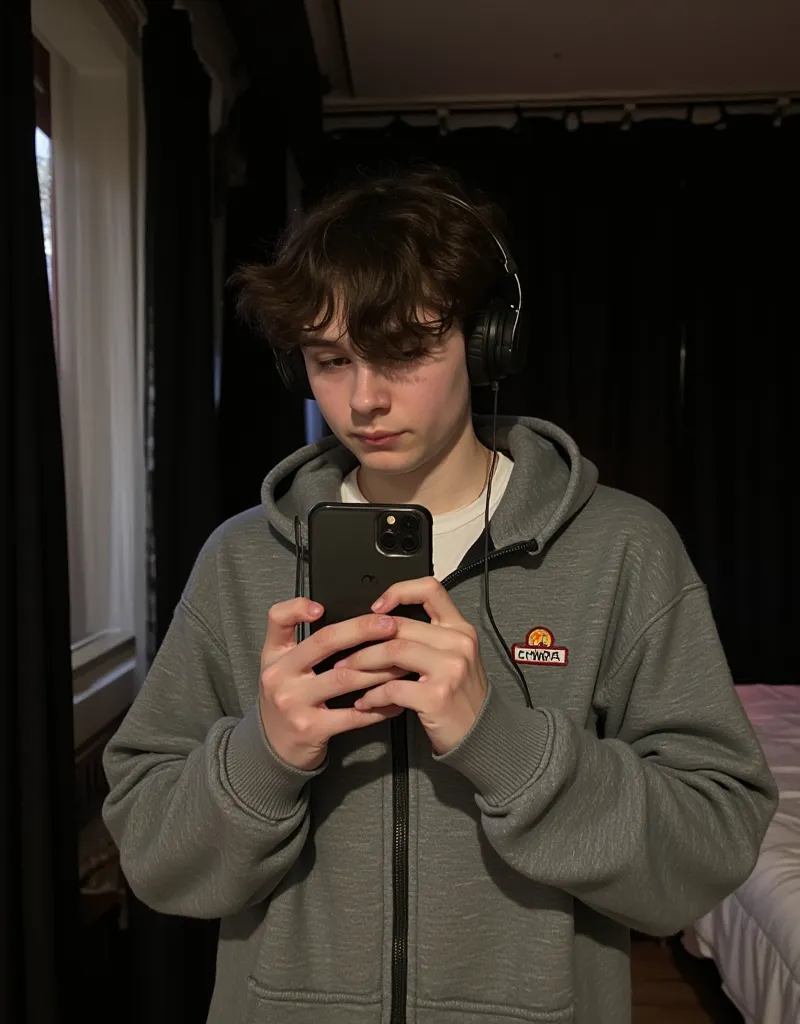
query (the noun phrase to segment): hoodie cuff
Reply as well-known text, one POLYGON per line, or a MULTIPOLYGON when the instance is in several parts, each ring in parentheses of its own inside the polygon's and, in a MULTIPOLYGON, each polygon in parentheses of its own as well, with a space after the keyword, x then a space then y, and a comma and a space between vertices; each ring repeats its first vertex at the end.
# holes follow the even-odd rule
POLYGON ((433 755, 435 760, 453 767, 473 783, 486 802, 498 806, 507 803, 528 786, 540 772, 549 757, 552 746, 552 724, 549 715, 542 710, 522 708, 505 700, 490 681, 486 699, 471 729, 455 748, 443 755, 433 755))
POLYGON ((305 771, 287 763, 275 753, 265 734, 257 702, 229 733, 228 740, 222 751, 222 772, 230 790, 242 805, 261 817, 274 820, 289 817, 297 811, 301 792, 308 782, 323 772, 328 764, 328 758, 314 771, 305 771))

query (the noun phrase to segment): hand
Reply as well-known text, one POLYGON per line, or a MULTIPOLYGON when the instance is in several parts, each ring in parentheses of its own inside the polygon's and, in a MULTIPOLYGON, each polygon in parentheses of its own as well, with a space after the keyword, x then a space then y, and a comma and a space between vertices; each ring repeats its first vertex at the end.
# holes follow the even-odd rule
POLYGON ((337 667, 316 675, 312 667, 330 656, 368 641, 379 641, 393 636, 397 631, 396 618, 371 614, 324 627, 298 644, 294 641, 296 624, 317 620, 324 609, 304 597, 273 605, 269 612, 267 632, 261 658, 259 705, 264 730, 273 750, 286 762, 302 770, 314 770, 324 761, 330 736, 375 724, 402 713, 402 708, 383 707, 369 710, 351 708, 331 709, 324 704, 330 698, 385 682, 397 676, 397 670, 363 670, 337 667))
POLYGON ((440 583, 433 577, 394 584, 372 607, 383 615, 400 605, 422 604, 431 622, 420 622, 399 616, 397 634, 386 641, 357 652, 340 662, 339 667, 374 672, 398 669, 420 674, 416 681, 396 677, 372 689, 355 703, 355 709, 366 712, 385 707, 397 706, 415 711, 437 754, 444 754, 454 748, 470 730, 485 700, 488 687, 486 674, 480 655, 476 631, 461 615, 440 583))

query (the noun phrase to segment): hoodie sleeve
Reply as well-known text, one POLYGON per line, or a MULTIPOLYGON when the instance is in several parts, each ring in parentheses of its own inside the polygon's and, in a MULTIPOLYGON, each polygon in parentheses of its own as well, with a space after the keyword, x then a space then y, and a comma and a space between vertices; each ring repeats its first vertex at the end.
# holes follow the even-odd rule
POLYGON ((777 802, 777 790, 734 687, 702 584, 690 585, 652 617, 611 679, 614 706, 620 709, 614 734, 600 739, 558 709, 520 709, 491 685, 480 715, 458 747, 436 759, 454 766, 476 786, 483 827, 492 846, 514 869, 537 882, 565 890, 584 903, 631 928, 654 935, 672 935, 707 912, 749 877, 777 802))
POLYGON ((220 918, 266 898, 298 857, 309 830, 308 781, 324 770, 327 762, 311 773, 289 766, 273 752, 264 733, 257 702, 241 717, 227 716, 219 696, 231 688, 230 669, 224 646, 185 597, 178 609, 146 681, 103 757, 110 790, 103 809, 103 818, 120 851, 122 869, 134 893, 148 906, 162 912, 200 918, 220 918))

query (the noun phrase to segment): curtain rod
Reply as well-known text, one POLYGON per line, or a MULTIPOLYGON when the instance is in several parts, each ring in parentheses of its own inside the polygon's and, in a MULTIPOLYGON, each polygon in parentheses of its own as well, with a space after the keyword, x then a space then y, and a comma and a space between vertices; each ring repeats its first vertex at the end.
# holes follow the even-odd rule
POLYGON ((555 108, 630 107, 749 103, 780 103, 800 99, 800 87, 796 90, 775 90, 767 92, 662 94, 618 93, 589 95, 576 93, 513 95, 451 95, 410 98, 363 98, 329 95, 323 98, 323 111, 325 115, 381 113, 398 114, 427 112, 498 111, 528 112, 555 108))
POLYGON ((722 97, 718 96, 582 97, 542 97, 535 103, 529 98, 510 101, 506 98, 421 100, 393 103, 378 101, 328 98, 323 108, 323 125, 326 132, 352 128, 383 128, 399 120, 414 126, 438 126, 441 133, 466 127, 496 126, 511 129, 523 119, 538 116, 564 120, 568 128, 575 130, 582 124, 617 122, 627 128, 633 123, 659 118, 687 120, 700 124, 714 124, 724 120, 727 114, 751 114, 772 115, 776 126, 789 114, 800 113, 800 94, 752 93, 722 97))

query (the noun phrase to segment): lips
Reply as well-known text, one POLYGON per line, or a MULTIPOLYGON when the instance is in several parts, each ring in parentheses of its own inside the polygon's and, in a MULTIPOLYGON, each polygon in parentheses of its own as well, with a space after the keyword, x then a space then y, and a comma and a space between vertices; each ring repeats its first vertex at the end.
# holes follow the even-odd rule
POLYGON ((396 443, 404 433, 403 431, 393 433, 378 431, 371 433, 354 435, 358 441, 364 448, 369 450, 390 449, 394 448, 396 443))

